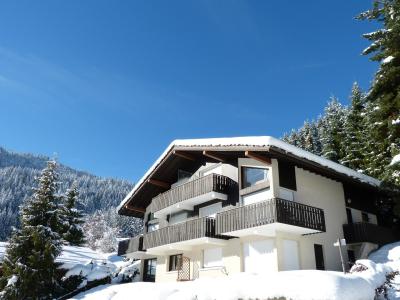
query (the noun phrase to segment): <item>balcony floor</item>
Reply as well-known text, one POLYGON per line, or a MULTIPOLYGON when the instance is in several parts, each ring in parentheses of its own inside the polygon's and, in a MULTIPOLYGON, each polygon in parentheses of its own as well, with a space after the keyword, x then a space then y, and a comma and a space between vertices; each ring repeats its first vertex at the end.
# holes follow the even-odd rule
POLYGON ((181 211, 182 210, 193 210, 195 206, 206 202, 209 201, 218 199, 219 200, 227 200, 227 195, 222 193, 216 192, 210 192, 205 194, 185 200, 160 210, 154 213, 154 217, 160 219, 164 219, 166 218, 168 214, 170 214, 181 211))
POLYGON ((276 222, 264 225, 243 229, 238 230, 230 232, 226 232, 222 233, 224 235, 238 237, 242 237, 254 235, 266 236, 271 237, 275 237, 278 232, 283 232, 291 234, 300 235, 320 233, 320 231, 312 229, 281 223, 276 222))
POLYGON ((130 259, 149 259, 157 257, 153 254, 149 254, 148 252, 144 251, 137 251, 133 252, 127 253, 123 256, 130 259))
POLYGON ((205 237, 179 242, 164 245, 152 248, 147 249, 147 254, 152 255, 158 255, 173 254, 179 251, 191 251, 194 247, 201 246, 225 246, 227 242, 226 240, 215 238, 205 237))

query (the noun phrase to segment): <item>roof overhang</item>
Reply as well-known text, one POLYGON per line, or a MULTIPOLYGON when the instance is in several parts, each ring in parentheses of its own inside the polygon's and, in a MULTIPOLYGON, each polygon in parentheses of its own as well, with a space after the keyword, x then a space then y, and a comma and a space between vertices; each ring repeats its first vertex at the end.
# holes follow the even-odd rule
POLYGON ((176 181, 177 170, 182 169, 186 171, 196 171, 199 167, 207 162, 223 162, 236 165, 238 157, 252 157, 267 161, 272 157, 284 159, 292 162, 301 167, 336 180, 348 182, 354 182, 372 188, 376 188, 380 186, 380 181, 339 164, 301 149, 272 137, 266 136, 258 137, 218 138, 209 139, 176 140, 171 143, 120 204, 117 209, 119 214, 137 217, 143 217, 146 208, 155 196, 169 189, 170 185, 176 181))

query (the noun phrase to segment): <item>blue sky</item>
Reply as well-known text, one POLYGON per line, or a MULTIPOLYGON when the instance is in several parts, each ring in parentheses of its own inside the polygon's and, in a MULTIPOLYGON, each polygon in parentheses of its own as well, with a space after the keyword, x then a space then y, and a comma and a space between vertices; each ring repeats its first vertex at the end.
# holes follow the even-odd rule
POLYGON ((335 95, 344 103, 348 103, 348 94, 353 82, 357 81, 367 90, 376 66, 360 53, 368 45, 360 34, 373 30, 376 25, 354 20, 354 16, 371 6, 371 1, 238 1, 127 1, 72 1, 1 1, 0 6, 0 145, 15 151, 51 155, 56 152, 60 161, 72 167, 102 176, 122 178, 136 182, 172 139, 253 135, 272 135, 277 137, 321 113, 330 96, 335 95))

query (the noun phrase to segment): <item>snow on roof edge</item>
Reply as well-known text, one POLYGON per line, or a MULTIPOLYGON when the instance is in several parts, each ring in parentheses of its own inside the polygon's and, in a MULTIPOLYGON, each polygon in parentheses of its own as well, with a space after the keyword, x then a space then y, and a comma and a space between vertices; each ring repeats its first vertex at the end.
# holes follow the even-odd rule
POLYGON ((142 177, 135 185, 134 187, 121 202, 116 209, 117 213, 128 201, 136 191, 156 168, 171 150, 175 146, 182 146, 191 147, 195 146, 200 147, 205 147, 210 146, 215 147, 240 146, 244 147, 248 146, 259 147, 275 147, 280 149, 297 157, 305 159, 316 163, 322 166, 343 174, 360 181, 371 185, 377 187, 382 183, 379 180, 351 169, 342 165, 304 150, 273 137, 269 136, 248 136, 246 137, 214 138, 194 139, 178 139, 173 141, 169 145, 142 177))

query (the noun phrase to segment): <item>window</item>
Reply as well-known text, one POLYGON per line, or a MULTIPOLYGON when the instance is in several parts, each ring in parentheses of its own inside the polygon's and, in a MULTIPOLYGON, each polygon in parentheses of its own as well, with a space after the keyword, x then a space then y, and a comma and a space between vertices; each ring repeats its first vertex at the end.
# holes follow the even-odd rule
POLYGON ((159 225, 158 223, 154 223, 152 224, 148 224, 147 227, 147 232, 151 232, 159 229, 159 225))
POLYGON ((214 248, 210 249, 205 249, 203 252, 203 266, 204 268, 213 267, 219 267, 223 265, 222 260, 222 248, 214 248))
POLYGON ((189 172, 179 169, 178 172, 178 180, 177 180, 178 182, 182 180, 187 180, 194 174, 190 172, 189 172))
POLYGON ((246 188, 268 180, 268 170, 267 168, 247 167, 242 167, 242 188, 246 188))
POLYGON ((179 211, 181 212, 174 213, 170 215, 168 220, 170 225, 186 221, 188 217, 188 212, 186 211, 179 211))
POLYGON ((178 254, 176 255, 171 255, 169 258, 169 264, 168 271, 176 271, 180 269, 182 264, 182 254, 178 254))
POLYGON ((211 205, 206 206, 199 208, 199 217, 204 217, 208 216, 211 217, 215 217, 216 215, 216 213, 220 212, 222 209, 222 204, 220 201, 219 203, 215 203, 211 205))
POLYGON ((316 263, 316 269, 319 270, 325 270, 324 259, 323 250, 323 246, 319 244, 314 244, 315 259, 316 263))
POLYGON ((369 222, 369 218, 368 213, 364 212, 362 212, 362 222, 369 222))
POLYGON ((143 280, 146 281, 155 282, 156 270, 157 259, 146 259, 148 260, 144 260, 144 271, 143 280))
POLYGON ((155 219, 154 214, 155 213, 149 213, 148 216, 147 221, 150 221, 155 219))
POLYGON ((348 224, 352 224, 353 222, 352 213, 350 208, 346 208, 347 220, 348 224))
POLYGON ((279 184, 281 187, 296 191, 297 190, 296 186, 295 167, 294 165, 288 162, 283 161, 279 160, 278 163, 279 180, 279 184))

